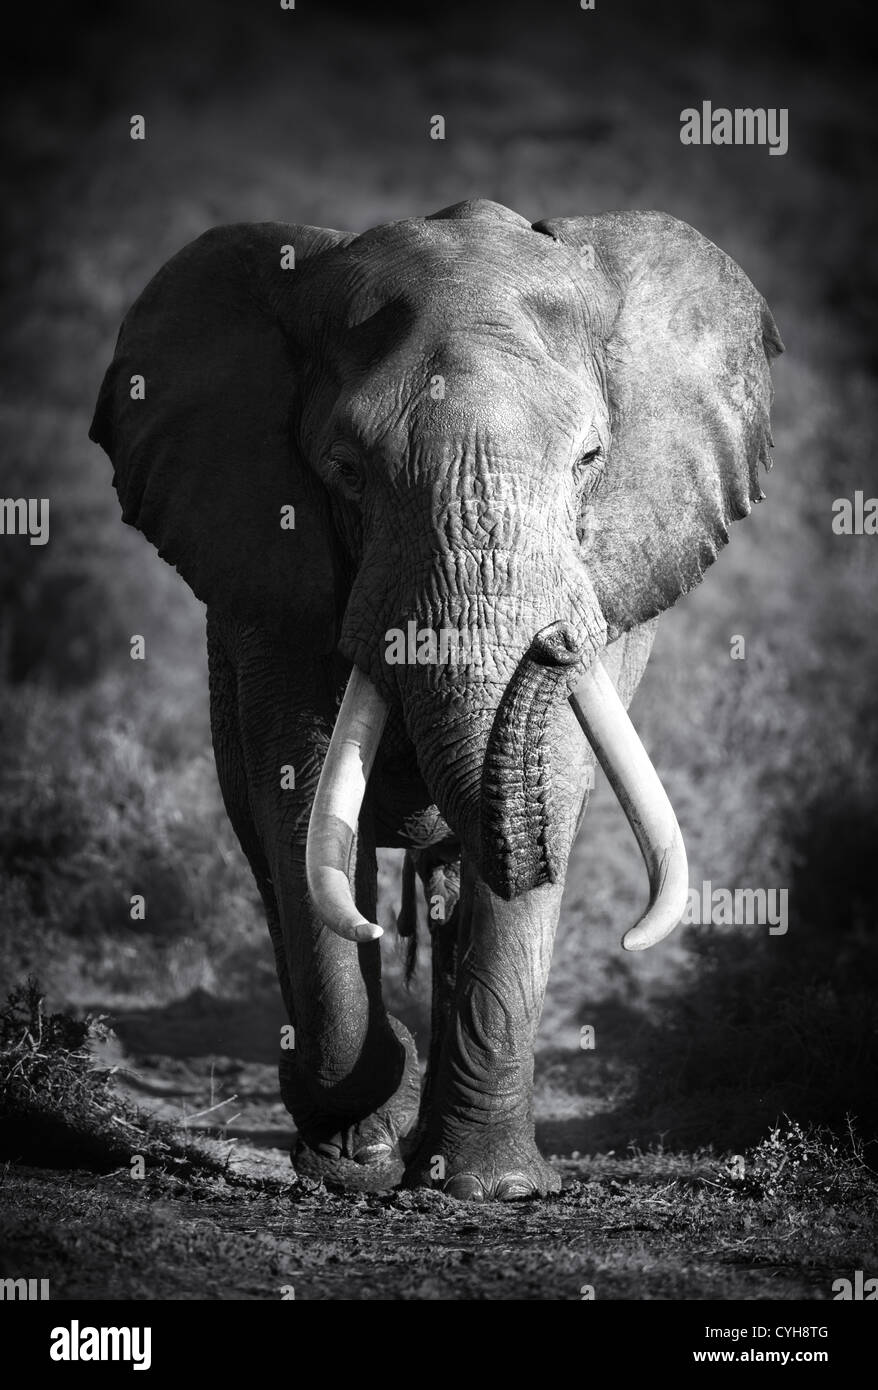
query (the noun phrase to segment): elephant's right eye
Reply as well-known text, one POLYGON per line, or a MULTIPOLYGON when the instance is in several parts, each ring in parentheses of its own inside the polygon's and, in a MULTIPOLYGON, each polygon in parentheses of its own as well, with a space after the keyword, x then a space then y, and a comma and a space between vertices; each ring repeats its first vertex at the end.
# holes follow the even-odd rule
POLYGON ((363 474, 358 464, 348 455, 341 456, 331 456, 329 460, 333 478, 344 492, 351 497, 358 498, 362 495, 364 484, 363 474))

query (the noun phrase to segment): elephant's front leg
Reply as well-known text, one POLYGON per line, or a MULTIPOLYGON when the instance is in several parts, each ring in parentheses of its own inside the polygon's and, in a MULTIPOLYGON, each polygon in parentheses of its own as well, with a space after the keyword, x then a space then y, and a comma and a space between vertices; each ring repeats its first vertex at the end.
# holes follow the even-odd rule
POLYGON ((561 1181, 540 1155, 535 1145, 532 1102, 534 1042, 542 1008, 564 884, 545 884, 508 902, 495 895, 465 861, 455 1015, 445 1038, 440 1068, 423 1139, 408 1174, 409 1182, 428 1183, 441 1179, 448 1195, 471 1200, 521 1198, 559 1190, 561 1181))
MULTIPOLYGON (((304 881, 304 846, 296 844, 293 851, 297 867, 293 883, 282 890, 281 918, 287 942, 296 1030, 296 1052, 281 1054, 280 1078, 283 1098, 299 1129, 299 1142, 293 1158, 298 1172, 333 1180, 344 1187, 385 1187, 398 1182, 402 1172, 398 1143, 414 1126, 419 1109, 420 1077, 414 1040, 399 1021, 387 1015, 381 995, 379 943, 359 945, 339 939, 314 917, 304 881)), ((358 836, 353 886, 359 910, 374 920, 376 912, 376 869, 367 813, 358 836)))
MULTIPOLYGON (((396 1166, 374 1183, 383 1186, 402 1175, 397 1141, 413 1127, 417 1116, 420 1086, 415 1044, 402 1025, 387 1015, 382 1001, 378 942, 360 945, 338 938, 317 916, 306 889, 305 850, 310 812, 334 715, 332 682, 314 663, 293 654, 266 634, 211 611, 208 622, 212 730, 218 773, 227 810, 256 877, 272 937, 280 983, 293 1032, 280 1052, 280 1091, 300 1133, 295 1165, 352 1186, 375 1178, 356 1169, 396 1166)), ((376 888, 374 844, 368 807, 364 807, 352 883, 360 909, 374 919, 376 888)))

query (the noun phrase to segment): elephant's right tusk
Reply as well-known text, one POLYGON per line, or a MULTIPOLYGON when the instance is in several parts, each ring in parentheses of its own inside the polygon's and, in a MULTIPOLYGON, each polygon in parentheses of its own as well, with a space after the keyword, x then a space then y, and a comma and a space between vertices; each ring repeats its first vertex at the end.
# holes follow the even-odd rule
POLYGON ((382 928, 359 914, 352 895, 349 876, 351 857, 366 786, 387 718, 388 706, 369 679, 354 667, 345 692, 322 769, 311 812, 306 849, 306 874, 309 893, 315 910, 329 928, 343 938, 361 943, 382 937, 382 928))
POLYGON ((598 658, 581 679, 570 696, 572 708, 634 831, 649 874, 650 902, 644 915, 624 936, 621 943, 626 950, 643 950, 661 940, 674 929, 686 908, 688 896, 688 862, 679 826, 664 788, 604 666, 598 658))

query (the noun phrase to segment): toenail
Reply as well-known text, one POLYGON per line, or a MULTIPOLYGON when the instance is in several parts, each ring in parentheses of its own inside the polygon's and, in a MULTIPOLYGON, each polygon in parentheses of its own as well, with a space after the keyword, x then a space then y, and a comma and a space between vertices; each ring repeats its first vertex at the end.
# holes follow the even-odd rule
POLYGON ((358 1149, 353 1155, 354 1161, 362 1165, 379 1162, 388 1158, 392 1152, 392 1146, 384 1142, 372 1142, 358 1149))
POLYGON ((506 1201, 526 1198, 532 1196, 535 1190, 533 1183, 521 1175, 510 1175, 501 1179, 497 1185, 496 1192, 496 1199, 506 1201))
POLYGON ((480 1202, 485 1201, 485 1193, 483 1185, 474 1174, 462 1173, 454 1176, 447 1181, 443 1189, 445 1194, 457 1200, 480 1202))

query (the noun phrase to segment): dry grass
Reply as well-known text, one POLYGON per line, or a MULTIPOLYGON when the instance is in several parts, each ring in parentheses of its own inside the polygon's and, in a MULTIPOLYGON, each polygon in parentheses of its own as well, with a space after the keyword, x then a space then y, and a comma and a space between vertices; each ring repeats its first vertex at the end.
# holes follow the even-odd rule
POLYGON ((132 1156, 142 1159, 144 1164, 183 1176, 196 1172, 224 1172, 229 1151, 200 1137, 196 1141, 165 1124, 153 1120, 115 1092, 111 1083, 112 1070, 99 1065, 96 1056, 111 1036, 103 1018, 88 1016, 80 1020, 65 1013, 46 1014, 38 985, 32 979, 12 992, 0 1012, 0 1158, 20 1163, 59 1169, 84 1168, 104 1172, 119 1168, 130 1174, 132 1156))

